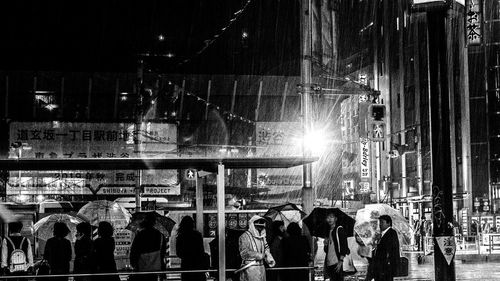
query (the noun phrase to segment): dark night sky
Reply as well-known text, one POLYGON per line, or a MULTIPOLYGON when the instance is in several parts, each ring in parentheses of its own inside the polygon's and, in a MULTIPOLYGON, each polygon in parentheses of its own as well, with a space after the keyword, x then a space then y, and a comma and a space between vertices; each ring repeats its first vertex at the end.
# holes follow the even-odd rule
POLYGON ((205 40, 213 38, 247 2, 242 0, 224 0, 210 1, 196 0, 102 1, 57 1, 3 1, 0 5, 0 33, 2 40, 0 46, 0 68, 6 70, 101 71, 134 72, 136 67, 136 54, 147 52, 166 53, 171 52, 177 55, 172 59, 162 58, 147 62, 149 67, 162 72, 260 74, 298 74, 299 34, 298 0, 253 0, 241 16, 217 41, 198 56, 194 56, 203 46, 205 40), (241 39, 241 31, 247 31, 250 35, 246 42, 241 39), (156 40, 158 34, 166 34, 166 41, 160 42, 156 40), (190 58, 190 62, 180 67, 179 62, 190 58))

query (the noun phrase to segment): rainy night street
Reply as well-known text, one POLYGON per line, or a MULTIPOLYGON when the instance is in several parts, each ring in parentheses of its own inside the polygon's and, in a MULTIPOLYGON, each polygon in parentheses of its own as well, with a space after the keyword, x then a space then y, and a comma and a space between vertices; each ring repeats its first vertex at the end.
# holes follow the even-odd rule
POLYGON ((0 1, 0 220, 0 280, 117 281, 303 281, 500 280, 500 0, 143 0, 139 1, 51 0, 0 1))

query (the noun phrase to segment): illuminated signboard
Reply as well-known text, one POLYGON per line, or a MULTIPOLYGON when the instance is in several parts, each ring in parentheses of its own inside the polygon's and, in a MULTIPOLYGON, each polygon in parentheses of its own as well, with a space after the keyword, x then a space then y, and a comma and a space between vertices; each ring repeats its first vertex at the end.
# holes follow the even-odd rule
MULTIPOLYGON (((134 130, 134 123, 82 123, 60 122, 11 122, 9 140, 12 145, 9 154, 9 158, 36 158, 40 159, 61 158, 114 158, 167 157, 171 155, 175 156, 177 149, 177 128, 175 124, 144 123, 138 131, 134 130)), ((104 171, 14 171, 10 173, 7 191, 7 195, 23 194, 130 194, 130 187, 135 186, 136 176, 135 170, 126 170, 104 171)), ((147 187, 148 194, 164 195, 173 193, 180 194, 177 170, 147 170, 142 173, 141 183, 147 187)))

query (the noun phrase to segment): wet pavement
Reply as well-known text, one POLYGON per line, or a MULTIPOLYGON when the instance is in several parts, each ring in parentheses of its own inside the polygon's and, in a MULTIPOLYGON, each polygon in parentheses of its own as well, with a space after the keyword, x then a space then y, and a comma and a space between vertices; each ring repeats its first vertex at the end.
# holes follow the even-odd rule
MULTIPOLYGON (((458 259, 455 263, 456 280, 500 280, 500 262, 463 262, 458 259)), ((423 264, 417 264, 416 254, 409 255, 410 261, 409 275, 407 280, 418 279, 434 280, 434 265, 432 262, 423 264)))

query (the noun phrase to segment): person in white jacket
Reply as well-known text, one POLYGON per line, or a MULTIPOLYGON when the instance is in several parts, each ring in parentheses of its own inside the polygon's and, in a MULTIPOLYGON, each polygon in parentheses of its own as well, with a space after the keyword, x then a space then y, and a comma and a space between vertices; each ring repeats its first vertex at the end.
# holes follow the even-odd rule
POLYGON ((274 267, 275 263, 266 240, 265 219, 262 217, 255 215, 250 219, 248 230, 239 237, 239 249, 242 260, 242 269, 240 275, 240 281, 266 281, 265 264, 266 264, 270 267, 274 267))

